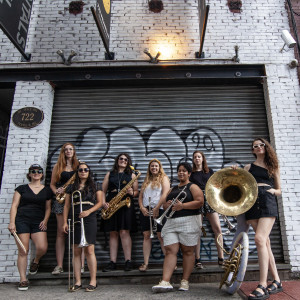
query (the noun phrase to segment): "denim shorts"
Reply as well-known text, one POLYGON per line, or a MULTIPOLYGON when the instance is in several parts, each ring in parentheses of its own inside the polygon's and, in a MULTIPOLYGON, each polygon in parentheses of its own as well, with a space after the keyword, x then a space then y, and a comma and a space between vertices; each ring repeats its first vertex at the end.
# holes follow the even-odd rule
POLYGON ((18 214, 15 221, 17 234, 28 233, 46 232, 47 231, 42 231, 39 227, 40 224, 43 219, 32 218, 24 216, 18 216, 18 214))

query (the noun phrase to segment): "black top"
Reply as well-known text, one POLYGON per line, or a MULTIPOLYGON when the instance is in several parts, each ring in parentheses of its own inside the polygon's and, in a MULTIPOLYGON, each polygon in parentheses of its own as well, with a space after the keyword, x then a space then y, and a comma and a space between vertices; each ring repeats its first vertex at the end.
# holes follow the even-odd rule
POLYGON ((37 194, 34 193, 31 189, 27 183, 26 185, 22 185, 18 186, 15 190, 16 191, 21 195, 20 201, 17 212, 18 214, 22 214, 22 216, 32 217, 41 217, 43 218, 45 214, 45 210, 46 202, 47 200, 51 200, 52 195, 52 191, 49 187, 45 187, 37 194))
POLYGON ((205 189, 206 184, 208 180, 214 173, 214 171, 210 168, 209 167, 209 171, 210 172, 206 173, 202 170, 203 171, 197 171, 191 173, 190 180, 193 184, 194 183, 199 186, 202 191, 206 190, 205 189))
MULTIPOLYGON (((132 174, 124 173, 125 172, 118 173, 114 172, 110 172, 109 179, 108 187, 107 192, 107 200, 108 202, 120 192, 132 179, 132 174)), ((130 195, 125 195, 130 197, 133 198, 130 195)))
MULTIPOLYGON (((166 201, 171 200, 172 200, 178 196, 180 192, 184 189, 184 192, 179 196, 178 200, 182 199, 184 197, 183 203, 194 201, 193 196, 190 190, 190 186, 194 183, 192 183, 191 182, 186 185, 182 186, 179 187, 178 185, 173 187, 170 193, 168 194, 167 199, 166 201), (185 198, 185 194, 186 192, 186 196, 185 198), (183 188, 186 187, 185 189, 183 188)), ((184 217, 185 216, 199 215, 201 213, 200 212, 199 208, 195 209, 183 209, 179 211, 177 211, 173 214, 172 218, 184 217)))
POLYGON ((60 180, 57 184, 56 182, 56 186, 57 188, 61 187, 72 177, 75 172, 76 171, 63 171, 61 174, 60 180))
POLYGON ((262 183, 270 185, 272 187, 274 187, 274 178, 269 176, 268 171, 267 169, 256 165, 252 163, 251 164, 249 171, 253 176, 256 179, 257 183, 262 183))

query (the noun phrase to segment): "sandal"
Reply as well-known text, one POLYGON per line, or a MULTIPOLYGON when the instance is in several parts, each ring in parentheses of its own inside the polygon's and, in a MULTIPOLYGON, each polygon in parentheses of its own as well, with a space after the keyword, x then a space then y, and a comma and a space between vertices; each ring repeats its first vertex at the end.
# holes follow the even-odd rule
POLYGON ((143 264, 139 267, 139 271, 142 272, 146 272, 148 269, 148 265, 144 264, 143 264))
POLYGON ((76 285, 72 287, 71 291, 74 292, 75 292, 81 289, 82 287, 82 285, 76 285))
POLYGON ((201 262, 200 263, 200 259, 196 259, 195 262, 195 268, 198 269, 203 269, 203 266, 201 262))
POLYGON ((267 291, 268 289, 269 294, 275 294, 283 291, 282 283, 275 280, 273 280, 273 282, 267 286, 267 291))
POLYGON ((97 283, 96 286, 90 285, 87 286, 85 290, 87 292, 92 292, 96 290, 97 288, 97 283))
POLYGON ((249 300, 261 300, 268 299, 270 296, 267 289, 261 285, 259 284, 253 292, 250 293, 255 296, 250 296, 249 294, 248 299, 249 300), (257 288, 261 289, 264 292, 262 293, 256 290, 257 288))
POLYGON ((218 265, 221 266, 223 265, 224 261, 224 259, 222 258, 218 258, 218 265))

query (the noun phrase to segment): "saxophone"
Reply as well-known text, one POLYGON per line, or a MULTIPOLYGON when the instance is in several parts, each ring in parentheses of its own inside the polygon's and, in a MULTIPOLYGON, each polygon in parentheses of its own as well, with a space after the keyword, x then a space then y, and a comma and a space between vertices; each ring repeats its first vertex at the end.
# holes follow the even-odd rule
POLYGON ((76 171, 72 176, 62 187, 64 190, 64 192, 62 193, 56 193, 56 199, 58 203, 63 204, 65 200, 66 194, 66 192, 65 191, 68 186, 74 183, 76 175, 76 171))
POLYGON ((127 190, 132 187, 134 183, 141 175, 140 171, 135 171, 136 177, 131 180, 115 197, 111 199, 109 203, 109 207, 106 209, 103 208, 101 211, 101 215, 102 219, 106 220, 112 217, 113 214, 115 213, 121 208, 126 205, 129 208, 131 204, 131 200, 130 197, 126 197, 126 199, 122 200, 125 195, 127 194, 127 190))

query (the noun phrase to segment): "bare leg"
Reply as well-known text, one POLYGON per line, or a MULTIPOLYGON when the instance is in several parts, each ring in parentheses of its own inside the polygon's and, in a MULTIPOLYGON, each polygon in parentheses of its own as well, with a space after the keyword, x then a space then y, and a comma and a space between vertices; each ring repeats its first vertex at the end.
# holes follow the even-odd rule
POLYGON ((109 243, 110 247, 110 260, 116 263, 117 257, 118 248, 119 236, 118 232, 114 231, 110 232, 110 239, 109 243))
POLYGON ((31 234, 31 238, 35 246, 36 250, 34 262, 38 264, 41 258, 41 257, 45 255, 47 251, 48 247, 47 234, 46 232, 39 232, 31 234))
POLYGON ((177 264, 177 255, 179 248, 179 243, 178 243, 166 246, 165 247, 166 253, 163 266, 163 280, 169 282, 173 273, 174 270, 177 264))
POLYGON ((75 285, 81 285, 81 258, 82 248, 78 248, 78 245, 74 245, 74 255, 73 262, 75 279, 75 285))
POLYGON ((200 235, 196 246, 195 247, 195 257, 198 261, 200 258, 200 254, 201 240, 200 235))
POLYGON ((58 266, 62 268, 63 266, 63 261, 65 249, 65 241, 66 235, 63 231, 63 215, 61 214, 56 214, 57 226, 56 246, 56 252, 57 266, 58 266))
POLYGON ((165 255, 166 251, 165 253, 165 248, 163 242, 163 238, 161 236, 161 232, 157 232, 157 237, 160 243, 161 247, 161 249, 164 255, 165 255))
POLYGON ((26 250, 26 255, 18 243, 16 243, 18 247, 18 253, 17 266, 19 271, 20 277, 20 282, 25 281, 27 280, 26 276, 27 264, 27 259, 29 247, 30 234, 28 233, 24 233, 18 235, 26 250))
POLYGON ((144 238, 143 243, 143 250, 144 260, 144 264, 147 265, 149 264, 149 259, 151 251, 152 243, 152 241, 150 237, 150 231, 144 231, 143 234, 144 238))
POLYGON ((131 256, 132 242, 129 230, 120 230, 120 236, 123 250, 125 259, 125 261, 130 260, 131 260, 131 256))
POLYGON ((89 270, 90 274, 90 285, 96 286, 96 280, 97 266, 97 262, 95 254, 95 249, 94 245, 89 245, 89 246, 84 248, 85 255, 86 257, 89 270))
POLYGON ((181 244, 180 243, 180 247, 183 255, 183 274, 182 279, 184 279, 188 281, 191 273, 192 273, 194 266, 195 256, 194 252, 195 246, 185 246, 181 244))
POLYGON ((248 233, 250 225, 248 224, 247 223, 245 216, 245 214, 242 214, 237 216, 237 229, 234 236, 230 251, 232 251, 233 244, 235 240, 239 234, 239 233, 243 232, 248 233))

